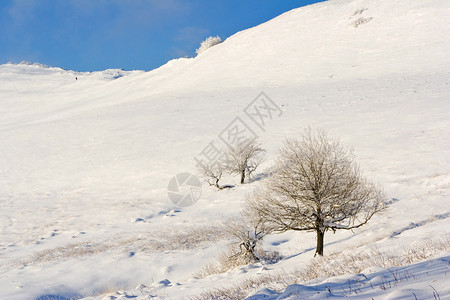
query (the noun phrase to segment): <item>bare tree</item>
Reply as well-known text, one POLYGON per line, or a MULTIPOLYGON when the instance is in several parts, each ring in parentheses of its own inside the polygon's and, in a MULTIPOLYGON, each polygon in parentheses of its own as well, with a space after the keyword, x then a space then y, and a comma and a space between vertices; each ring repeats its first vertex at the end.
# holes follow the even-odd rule
POLYGON ((201 175, 210 186, 214 186, 219 189, 222 189, 223 187, 219 185, 219 182, 225 172, 226 172, 227 168, 226 163, 222 161, 218 160, 210 164, 199 164, 198 169, 201 175))
POLYGON ((265 226, 264 222, 261 219, 249 218, 250 217, 243 212, 241 219, 235 220, 229 220, 226 226, 226 231, 235 239, 237 248, 239 248, 239 253, 245 260, 245 262, 250 263, 260 261, 260 258, 257 252, 257 246, 261 243, 263 238, 270 232, 269 228, 265 226))
POLYGON ((232 148, 230 148, 227 153, 228 161, 227 166, 231 174, 240 174, 240 182, 242 185, 245 181, 246 174, 249 179, 252 172, 254 172, 263 160, 263 158, 265 151, 261 146, 261 144, 254 139, 237 142, 232 148))
POLYGON ((317 235, 317 245, 315 255, 323 256, 324 236, 327 230, 349 230, 360 227, 368 222, 373 215, 384 209, 385 194, 381 189, 364 178, 354 160, 354 155, 349 151, 343 148, 338 140, 332 140, 328 138, 326 132, 320 131, 314 134, 310 129, 305 132, 301 140, 291 139, 286 140, 275 164, 276 172, 257 190, 251 196, 247 197, 246 204, 253 215, 261 220, 272 230, 276 232, 282 232, 290 230, 301 231, 315 231, 317 235))

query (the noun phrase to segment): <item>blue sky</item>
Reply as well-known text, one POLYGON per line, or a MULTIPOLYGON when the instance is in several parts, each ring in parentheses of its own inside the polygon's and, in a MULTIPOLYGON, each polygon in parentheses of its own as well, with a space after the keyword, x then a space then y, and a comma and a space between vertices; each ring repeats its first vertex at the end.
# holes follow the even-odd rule
POLYGON ((36 62, 78 71, 93 71, 111 68, 122 68, 128 70, 138 69, 149 70, 160 66, 171 59, 186 56, 192 57, 202 40, 211 35, 218 35, 224 39, 241 30, 255 26, 294 8, 318 2, 317 0, 157 0, 0 0, 0 63, 25 61, 36 62))

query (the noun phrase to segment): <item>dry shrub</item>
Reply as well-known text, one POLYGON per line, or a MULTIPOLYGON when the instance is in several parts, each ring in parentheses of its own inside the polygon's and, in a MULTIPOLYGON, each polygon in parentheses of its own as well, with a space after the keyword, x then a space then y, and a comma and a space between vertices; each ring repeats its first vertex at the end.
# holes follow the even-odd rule
POLYGON ((196 275, 196 277, 203 278, 213 274, 219 274, 224 273, 228 271, 237 267, 245 265, 249 263, 245 256, 240 255, 235 248, 231 247, 229 249, 219 254, 215 261, 209 263, 202 268, 196 275))
POLYGON ((370 267, 381 267, 386 268, 410 264, 422 261, 434 257, 439 254, 450 249, 450 237, 448 236, 441 239, 432 239, 414 243, 409 248, 402 251, 397 251, 393 249, 383 249, 375 248, 357 251, 351 250, 332 254, 328 256, 313 260, 303 269, 297 271, 295 275, 305 281, 320 277, 324 277, 337 276, 346 274, 359 273, 363 270, 370 267))
POLYGON ((156 236, 142 240, 143 242, 135 246, 135 250, 150 251, 171 251, 188 250, 199 247, 203 244, 211 242, 215 242, 225 238, 226 237, 224 225, 220 224, 215 224, 217 225, 201 226, 188 228, 181 232, 177 231, 175 233, 167 235, 166 232, 164 237, 156 236))
POLYGON ((360 18, 359 18, 353 22, 352 23, 351 25, 356 28, 357 28, 361 25, 365 24, 369 22, 373 19, 372 17, 366 18, 362 17, 360 18))
POLYGON ((435 239, 420 241, 415 243, 414 247, 409 248, 404 251, 404 264, 409 264, 425 260, 435 256, 440 253, 444 251, 450 251, 450 236, 447 236, 441 239, 435 239))
POLYGON ((195 248, 207 243, 218 241, 226 237, 224 225, 220 224, 215 225, 191 227, 185 228, 184 231, 176 231, 172 234, 160 233, 156 233, 152 234, 147 232, 142 233, 128 234, 118 234, 109 239, 92 241, 87 240, 75 242, 49 249, 37 251, 28 256, 6 262, 0 265, 1 267, 6 269, 35 264, 46 264, 58 261, 63 261, 74 258, 78 258, 95 255, 103 252, 117 250, 122 253, 127 252, 134 252, 175 251, 181 251, 195 248))
POLYGON ((193 300, 225 299, 237 300, 244 299, 249 295, 249 291, 254 291, 254 290, 264 286, 270 288, 274 290, 278 290, 282 287, 286 286, 294 282, 292 277, 291 279, 289 274, 283 273, 275 273, 274 275, 266 274, 258 276, 253 276, 246 279, 232 286, 228 287, 224 287, 218 288, 211 290, 205 291, 198 296, 190 298, 193 300))
POLYGON ((197 55, 218 44, 222 43, 222 41, 220 37, 218 36, 210 36, 202 42, 201 43, 200 47, 197 49, 196 50, 197 55))
POLYGON ((251 292, 265 287, 278 291, 284 290, 288 286, 292 284, 304 284, 308 281, 316 278, 336 276, 347 274, 359 273, 363 270, 370 267, 382 267, 386 268, 420 262, 431 258, 450 250, 450 235, 447 234, 442 237, 418 242, 402 252, 391 249, 386 250, 375 248, 363 250, 354 250, 354 248, 336 253, 331 254, 325 257, 318 257, 313 259, 303 268, 290 273, 284 272, 273 275, 267 274, 249 277, 229 287, 218 288, 204 292, 197 297, 191 298, 196 300, 217 299, 245 299, 251 292))
MULTIPOLYGON (((228 250, 223 252, 219 254, 215 261, 208 264, 203 267, 196 275, 195 277, 204 278, 210 275, 217 274, 221 274, 234 269, 238 267, 251 264, 255 262, 252 258, 246 255, 239 248, 235 246, 231 246, 228 250)), ((281 255, 276 251, 271 251, 257 250, 257 254, 261 261, 268 263, 276 263, 281 259, 281 255)))

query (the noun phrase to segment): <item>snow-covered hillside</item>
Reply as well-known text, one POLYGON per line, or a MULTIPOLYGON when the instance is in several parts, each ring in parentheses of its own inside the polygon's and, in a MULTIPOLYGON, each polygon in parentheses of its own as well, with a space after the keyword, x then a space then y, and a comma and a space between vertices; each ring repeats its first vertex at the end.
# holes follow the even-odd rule
MULTIPOLYGON (((306 126, 324 129, 353 149, 365 175, 382 185, 391 200, 387 211, 353 232, 326 233, 325 255, 382 250, 399 254, 449 239, 450 130, 450 3, 445 0, 332 0, 288 12, 264 24, 238 33, 194 58, 174 60, 151 72, 110 70, 102 72, 83 73, 30 64, 0 65, 0 299, 61 299, 83 297, 106 299, 155 296, 176 299, 198 295, 204 291, 241 284, 247 278, 293 272, 313 261, 315 238, 313 233, 290 232, 266 237, 265 249, 279 251, 284 258, 276 264, 245 266, 201 279, 196 274, 226 248, 229 241, 220 230, 224 218, 238 215, 246 194, 260 183, 238 185, 238 178, 228 177, 224 183, 236 184, 236 188, 219 191, 204 184, 201 199, 193 206, 179 208, 168 199, 167 186, 172 177, 181 172, 195 173, 196 158, 211 141, 222 147, 220 135, 237 116, 258 135, 267 152, 267 159, 260 169, 268 168, 284 138, 297 137, 306 126), (262 130, 243 111, 261 92, 265 92, 281 109, 281 115, 274 117, 262 130)), ((441 299, 450 299, 448 283, 449 252, 427 250, 429 262, 419 262, 404 269, 363 268, 364 280, 357 273, 316 279, 288 288, 284 294, 254 287, 249 294, 267 294, 274 298, 306 295, 385 299, 402 298, 435 299, 433 292, 438 292, 441 299), (405 274, 406 279, 395 282, 392 274, 405 274), (335 293, 322 293, 325 286, 331 287, 335 293), (356 293, 347 288, 351 280, 356 293)))

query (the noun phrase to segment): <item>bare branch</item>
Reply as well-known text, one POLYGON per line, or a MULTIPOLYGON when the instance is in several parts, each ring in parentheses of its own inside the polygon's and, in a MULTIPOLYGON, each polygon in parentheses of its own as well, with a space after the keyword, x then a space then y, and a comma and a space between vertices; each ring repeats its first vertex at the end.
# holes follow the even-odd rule
POLYGON ((214 186, 218 189, 222 189, 223 187, 219 185, 219 182, 226 170, 226 166, 224 162, 220 161, 216 161, 213 163, 208 165, 206 164, 201 164, 198 166, 198 170, 204 179, 210 186, 214 186))
POLYGON ((227 164, 227 168, 230 173, 240 175, 241 177, 240 183, 243 184, 246 177, 250 179, 251 174, 256 170, 263 160, 263 158, 265 151, 261 146, 261 145, 255 138, 250 140, 246 140, 236 143, 227 153, 228 160, 227 164))

